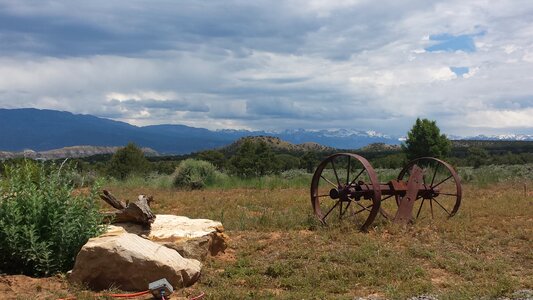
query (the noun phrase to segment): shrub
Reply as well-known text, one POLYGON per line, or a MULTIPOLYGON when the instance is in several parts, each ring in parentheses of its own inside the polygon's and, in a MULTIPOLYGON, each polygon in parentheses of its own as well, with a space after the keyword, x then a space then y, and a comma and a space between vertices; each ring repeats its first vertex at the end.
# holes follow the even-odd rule
POLYGON ((257 177, 279 172, 279 162, 271 147, 262 141, 256 142, 249 140, 245 140, 239 147, 236 154, 229 160, 230 171, 235 175, 246 178, 251 177, 257 177))
POLYGON ((197 189, 201 189, 214 182, 217 175, 217 171, 214 165, 208 162, 199 160, 192 159, 188 159, 181 162, 175 172, 174 177, 173 183, 175 187, 182 188, 197 189))
POLYGON ((66 271, 72 268, 76 255, 88 239, 101 233, 105 228, 101 226, 102 216, 98 210, 98 206, 95 200, 98 189, 97 183, 88 193, 74 193, 74 185, 68 176, 63 176, 71 170, 60 169, 55 165, 47 167, 41 164, 30 161, 24 161, 15 165, 6 165, 4 174, 0 181, 0 273, 22 274, 40 276, 66 271))
POLYGON ((144 175, 148 173, 150 167, 149 163, 145 157, 142 149, 137 146, 133 143, 129 143, 128 145, 123 148, 119 149, 112 157, 108 165, 107 170, 107 174, 119 179, 124 179, 132 174, 139 175, 144 175))

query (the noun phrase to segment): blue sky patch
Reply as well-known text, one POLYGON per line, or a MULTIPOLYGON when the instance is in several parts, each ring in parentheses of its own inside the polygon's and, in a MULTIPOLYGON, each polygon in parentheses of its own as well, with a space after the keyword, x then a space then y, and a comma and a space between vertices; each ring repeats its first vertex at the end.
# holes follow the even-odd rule
POLYGON ((455 73, 458 77, 463 77, 463 75, 468 73, 469 72, 469 68, 467 67, 450 67, 450 70, 455 73))
POLYGON ((458 35, 456 36, 449 34, 444 34, 430 35, 429 40, 437 43, 424 49, 427 51, 432 52, 442 51, 449 52, 459 51, 470 52, 475 52, 476 50, 474 41, 474 37, 483 35, 484 33, 458 35))

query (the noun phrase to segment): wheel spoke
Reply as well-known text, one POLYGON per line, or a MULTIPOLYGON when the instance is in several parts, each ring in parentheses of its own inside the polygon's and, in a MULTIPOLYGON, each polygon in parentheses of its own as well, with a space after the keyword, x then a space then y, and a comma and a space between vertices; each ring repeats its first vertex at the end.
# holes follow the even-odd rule
MULTIPOLYGON (((353 201, 349 201, 344 210, 344 213, 341 214, 341 217, 345 215, 349 208, 352 202, 353 201)), ((342 207, 342 202, 341 205, 342 207)))
POLYGON ((418 218, 420 213, 425 200, 426 199, 423 199, 417 213, 416 218, 418 218))
POLYGON ((456 198, 457 194, 446 193, 440 192, 437 194, 442 195, 451 196, 455 196, 456 198))
POLYGON ((373 204, 370 205, 366 207, 363 206, 359 204, 359 206, 363 207, 359 211, 357 211, 351 215, 355 215, 361 212, 366 211, 371 211, 367 209, 373 206, 373 204))
POLYGON ((452 175, 449 176, 443 180, 441 181, 437 184, 433 186, 430 187, 433 188, 434 188, 438 186, 448 180, 454 176, 452 175))
POLYGON ((441 164, 437 164, 437 165, 434 172, 433 177, 431 181, 430 187, 431 186, 433 186, 434 181, 436 177, 437 171, 440 165, 441 164))
POLYGON ((386 197, 382 199, 381 200, 382 203, 383 201, 388 199, 394 196, 395 195, 390 195, 386 197))
POLYGON ((430 199, 430 207, 432 219, 434 219, 433 206, 433 201, 432 200, 434 199, 430 199))
POLYGON ((346 185, 348 185, 349 181, 350 172, 351 166, 351 158, 352 157, 348 156, 348 166, 347 170, 346 185))
POLYGON ((331 195, 327 194, 322 195, 314 196, 319 198, 322 197, 328 197, 331 195))
POLYGON ((334 187, 337 188, 339 187, 332 182, 326 178, 322 175, 319 176, 334 187))
POLYGON ((341 186, 341 183, 337 173, 335 165, 333 160, 332 158, 331 163, 332 167, 337 181, 338 186, 341 186))
POLYGON ((325 213, 327 214, 323 216, 322 220, 325 220, 327 216, 331 213, 331 210, 332 212, 334 208, 338 205, 340 201, 336 201, 333 207, 331 207, 327 213, 325 213))
POLYGON ((367 207, 364 206, 357 202, 355 203, 357 204, 364 209, 370 212, 372 210, 367 209, 372 206, 373 206, 373 204, 367 207))
POLYGON ((435 198, 432 198, 432 200, 436 202, 448 215, 448 216, 452 216, 451 215, 446 208, 439 203, 435 198))
POLYGON ((360 175, 365 171, 364 167, 359 174, 351 181, 350 186, 355 183, 355 182, 360 175))

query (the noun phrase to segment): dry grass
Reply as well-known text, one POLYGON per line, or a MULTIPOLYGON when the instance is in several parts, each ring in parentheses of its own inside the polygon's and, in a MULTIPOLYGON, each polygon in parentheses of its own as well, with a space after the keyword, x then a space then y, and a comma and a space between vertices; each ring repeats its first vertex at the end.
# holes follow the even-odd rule
POLYGON ((404 299, 409 296, 431 294, 443 299, 495 298, 510 294, 516 290, 533 288, 533 196, 524 194, 523 183, 499 184, 487 187, 465 185, 463 203, 457 215, 450 220, 421 219, 408 228, 398 228, 379 217, 369 233, 362 233, 348 223, 326 228, 318 225, 312 215, 308 189, 249 189, 186 191, 140 187, 136 188, 113 186, 107 187, 120 198, 134 199, 140 193, 155 195, 155 212, 184 215, 195 218, 208 218, 222 221, 231 240, 226 254, 209 259, 206 263, 201 280, 193 287, 180 292, 184 295, 194 295, 204 290, 210 299, 250 299, 265 298, 288 299, 351 299, 355 296, 373 295, 396 299, 404 299))

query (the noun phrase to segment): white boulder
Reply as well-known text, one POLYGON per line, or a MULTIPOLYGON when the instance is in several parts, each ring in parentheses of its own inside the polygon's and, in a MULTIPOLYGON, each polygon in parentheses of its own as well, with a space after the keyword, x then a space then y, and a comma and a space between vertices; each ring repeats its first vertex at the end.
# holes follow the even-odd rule
POLYGON ((198 260, 183 258, 178 252, 161 245, 140 237, 136 234, 130 234, 119 228, 112 228, 106 234, 89 240, 78 253, 74 267, 69 277, 71 281, 88 285, 91 289, 100 290, 114 287, 128 291, 139 291, 146 290, 150 282, 165 278, 176 288, 190 286, 199 278, 202 265, 198 260))
POLYGON ((152 223, 150 228, 146 228, 141 225, 130 223, 119 223, 109 226, 108 232, 120 232, 122 229, 126 232, 136 234, 157 243, 173 249, 177 251, 184 257, 204 260, 207 254, 214 256, 226 249, 228 237, 224 233, 224 228, 220 222, 204 219, 192 219, 183 216, 167 215, 156 215, 154 223, 152 223))

